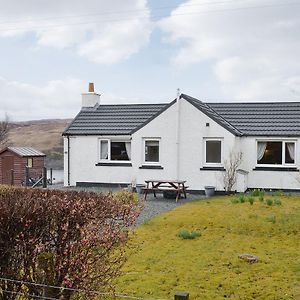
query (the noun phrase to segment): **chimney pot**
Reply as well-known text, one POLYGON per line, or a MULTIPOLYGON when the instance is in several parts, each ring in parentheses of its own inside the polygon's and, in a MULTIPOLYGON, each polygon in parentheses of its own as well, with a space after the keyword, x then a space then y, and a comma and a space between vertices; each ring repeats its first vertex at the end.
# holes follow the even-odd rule
POLYGON ((94 93, 94 83, 89 83, 89 88, 88 92, 94 93))

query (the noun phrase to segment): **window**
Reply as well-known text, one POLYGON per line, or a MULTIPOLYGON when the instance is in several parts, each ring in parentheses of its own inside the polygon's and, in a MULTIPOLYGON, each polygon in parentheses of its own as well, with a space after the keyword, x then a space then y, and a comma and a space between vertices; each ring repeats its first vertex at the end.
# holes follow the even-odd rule
POLYGON ((33 166, 33 159, 31 158, 27 158, 27 166, 28 168, 32 168, 33 166))
POLYGON ((205 163, 208 164, 219 164, 219 166, 222 162, 222 141, 220 140, 205 140, 205 163))
POLYGON ((159 162, 159 140, 145 140, 145 162, 155 162, 155 163, 159 162))
POLYGON ((131 142, 127 141, 122 141, 104 140, 100 140, 100 160, 121 161, 127 161, 131 160, 131 142))
POLYGON ((268 165, 286 165, 295 164, 295 142, 283 141, 257 141, 257 164, 268 165))

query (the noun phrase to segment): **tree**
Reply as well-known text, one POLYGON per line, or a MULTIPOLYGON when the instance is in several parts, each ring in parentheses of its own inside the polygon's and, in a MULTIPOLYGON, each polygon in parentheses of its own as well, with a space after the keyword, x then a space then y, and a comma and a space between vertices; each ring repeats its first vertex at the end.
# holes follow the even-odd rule
POLYGON ((236 172, 242 161, 242 152, 237 152, 231 151, 229 155, 229 159, 224 161, 225 173, 223 177, 224 188, 226 192, 230 192, 236 182, 236 172))
POLYGON ((0 149, 4 147, 6 145, 8 137, 8 134, 10 129, 10 125, 9 118, 7 114, 5 114, 5 116, 4 120, 0 121, 0 149))
MULTIPOLYGON (((8 187, 0 188, 0 277, 28 282, 49 285, 43 287, 11 281, 0 281, 0 300, 16 299, 16 293, 26 294, 21 298, 25 300, 40 296, 58 299, 70 299, 72 292, 67 288, 109 291, 113 290, 113 280, 120 274, 120 268, 126 259, 125 248, 128 237, 128 227, 134 223, 139 213, 139 206, 130 193, 110 194, 105 195, 96 193, 84 192, 49 190, 8 187), (11 291, 1 293, 1 289, 5 291, 11 291), (53 288, 48 286, 61 287, 53 288)), ((90 294, 87 299, 91 299, 97 295, 90 294)))

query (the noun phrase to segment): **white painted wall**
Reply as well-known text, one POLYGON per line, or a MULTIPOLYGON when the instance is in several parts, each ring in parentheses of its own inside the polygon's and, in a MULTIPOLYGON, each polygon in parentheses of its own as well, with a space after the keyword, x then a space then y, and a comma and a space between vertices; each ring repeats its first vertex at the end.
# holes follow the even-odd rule
MULTIPOLYGON (((105 183, 143 183, 148 179, 176 179, 186 180, 190 190, 203 190, 206 185, 215 186, 219 190, 224 190, 223 177, 224 172, 216 171, 200 170, 204 165, 204 138, 223 138, 223 161, 228 158, 230 151, 241 151, 243 155, 243 161, 240 169, 250 172, 238 181, 236 188, 240 190, 247 188, 267 188, 290 189, 300 188, 300 184, 294 177, 299 176, 299 172, 258 171, 254 171, 256 163, 256 137, 236 137, 204 114, 184 99, 180 99, 180 123, 179 170, 179 175, 177 179, 176 166, 177 161, 176 150, 176 104, 170 107, 156 118, 132 135, 131 140, 131 155, 132 167, 95 166, 99 161, 99 139, 107 137, 95 136, 84 136, 70 137, 70 186, 76 185, 76 182, 105 183), (146 138, 160 138, 160 164, 164 169, 139 169, 144 163, 144 145, 142 141, 146 138), (210 127, 205 127, 208 122, 210 127)), ((65 149, 65 172, 64 181, 67 186, 67 140, 65 137, 64 141, 65 149)), ((297 140, 296 151, 296 163, 299 167, 300 157, 300 151, 299 140, 297 140)))
POLYGON ((282 138, 258 137, 243 137, 241 140, 241 148, 243 152, 243 162, 240 168, 249 171, 248 178, 248 188, 283 189, 300 189, 300 183, 296 179, 300 180, 300 176, 299 172, 268 171, 259 171, 253 170, 256 166, 257 155, 256 152, 256 146, 257 140, 271 140, 273 141, 277 140, 281 141, 283 140, 288 141, 288 140, 297 142, 296 143, 295 165, 299 168, 300 158, 300 140, 296 138, 288 138, 284 137, 282 138))

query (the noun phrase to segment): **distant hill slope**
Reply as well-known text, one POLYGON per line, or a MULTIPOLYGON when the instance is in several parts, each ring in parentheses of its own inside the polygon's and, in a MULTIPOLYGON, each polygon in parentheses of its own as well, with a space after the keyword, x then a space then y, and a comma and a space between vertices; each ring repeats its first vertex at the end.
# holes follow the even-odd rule
POLYGON ((46 163, 47 167, 51 167, 57 169, 63 169, 63 144, 62 133, 66 127, 71 121, 70 119, 50 119, 48 120, 29 121, 23 122, 13 123, 12 128, 9 134, 9 145, 14 146, 31 146, 43 152, 47 155, 46 163))

